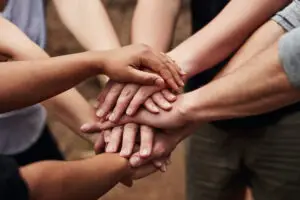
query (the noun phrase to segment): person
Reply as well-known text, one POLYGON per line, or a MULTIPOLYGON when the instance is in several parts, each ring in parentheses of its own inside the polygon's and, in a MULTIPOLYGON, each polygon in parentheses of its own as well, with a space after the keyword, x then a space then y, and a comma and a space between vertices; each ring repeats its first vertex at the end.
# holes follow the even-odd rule
MULTIPOLYGON (((180 70, 169 60, 161 54, 153 53, 151 49, 144 45, 137 45, 109 51, 91 51, 72 55, 49 58, 46 53, 33 43, 15 26, 3 18, 0 18, 0 25, 3 29, 0 34, 0 49, 1 55, 13 59, 21 57, 29 48, 33 54, 38 52, 41 57, 35 57, 28 61, 20 61, 4 62, 0 63, 0 74, 1 78, 0 113, 6 112, 23 107, 31 105, 51 97, 72 87, 87 78, 101 73, 105 74, 115 81, 141 83, 150 85, 155 84, 161 86, 171 81, 175 84, 175 79, 173 75, 174 70, 168 67, 174 67, 178 76, 180 70), (139 66, 145 67, 152 71, 157 72, 162 75, 163 79, 158 75, 137 70, 139 66), (23 48, 22 44, 28 48, 23 48)), ((0 184, 1 186, 0 196, 4 199, 74 199, 75 197, 81 199, 94 199, 102 195, 122 179, 126 175, 130 174, 127 161, 115 155, 104 155, 82 161, 74 161, 70 162, 62 161, 47 161, 25 166, 19 169, 13 159, 1 156, 0 160, 1 168, 0 184), (52 174, 52 178, 44 179, 51 169, 52 174), (64 191, 61 190, 62 185, 57 183, 64 183, 64 191), (75 181, 79 179, 82 180, 80 184, 75 181), (107 165, 103 165, 104 161, 107 165), (98 183, 102 181, 100 185, 98 183)), ((138 177, 141 172, 137 171, 132 177, 138 177)), ((145 169, 147 174, 150 169, 145 169)))
MULTIPOLYGON (((199 185, 190 180, 189 194, 191 199, 205 198, 210 199, 226 199, 242 192, 247 184, 251 183, 255 199, 299 199, 299 192, 295 189, 299 186, 298 173, 299 163, 297 159, 289 160, 295 155, 299 154, 296 143, 288 143, 297 137, 297 104, 295 104, 299 99, 299 92, 295 89, 296 59, 295 43, 286 42, 289 35, 290 41, 295 41, 295 31, 280 39, 278 52, 277 40, 284 32, 281 26, 288 31, 287 27, 297 27, 297 9, 300 2, 296 1, 281 13, 278 13, 274 19, 281 27, 272 21, 264 25, 254 34, 250 38, 215 78, 212 82, 193 92, 188 93, 178 98, 172 110, 168 114, 162 110, 160 114, 155 115, 142 111, 133 119, 127 118, 123 123, 133 122, 150 125, 159 128, 169 129, 168 140, 176 132, 184 132, 180 127, 193 122, 200 124, 207 122, 235 118, 240 118, 251 115, 257 115, 267 112, 272 112, 265 115, 249 119, 237 119, 236 121, 216 122, 217 126, 203 125, 200 132, 191 140, 189 156, 198 156, 189 161, 191 169, 190 174, 199 185), (197 173, 200 169, 207 173, 197 173), (287 153, 281 154, 281 148, 287 153), (280 67, 283 61, 284 70, 280 67), (237 123, 245 127, 237 127, 237 123), (290 170, 282 166, 289 166, 290 170), (288 185, 282 184, 288 182, 288 185)), ((208 61, 200 54, 191 61, 190 53, 184 61, 190 64, 193 71, 192 63, 198 60, 198 65, 202 68, 193 70, 201 70, 207 66, 207 62, 218 62, 219 56, 224 57, 224 52, 232 49, 239 45, 229 40, 242 40, 242 35, 232 34, 223 49, 218 49, 215 59, 210 56, 208 61)), ((225 19, 230 22, 230 18, 220 18, 237 2, 231 1, 218 17, 198 34, 203 36, 219 22, 225 19)), ((177 135, 177 141, 166 147, 161 147, 163 142, 159 143, 160 149, 156 149, 160 156, 169 154, 179 140, 177 135)), ((269 16, 288 2, 278 2, 276 10, 274 4, 269 16)), ((180 46, 186 51, 189 39, 173 51, 173 55, 180 46)), ((195 40, 190 40, 190 46, 195 45, 195 40)), ((205 46, 197 44, 199 50, 205 46)), ((97 124, 103 128, 108 128, 111 126, 105 126, 97 124)), ((261 16, 267 13, 254 9, 262 13, 261 16)), ((247 26, 243 26, 242 34, 247 26)), ((215 31, 218 35, 221 31, 215 31)), ((206 43, 208 40, 200 40, 206 43)))
MULTIPOLYGON (((48 159, 56 159, 61 160, 63 157, 58 149, 55 141, 45 123, 46 113, 43 107, 36 105, 18 111, 14 111, 0 115, 0 127, 4 127, 1 135, 0 150, 2 154, 13 156, 21 166, 33 162, 48 159), (6 126, 9 124, 18 124, 18 126, 6 126)), ((63 21, 85 48, 91 50, 106 50, 113 46, 110 41, 114 41, 114 36, 111 34, 113 29, 107 21, 107 17, 101 2, 93 0, 88 2, 63 0, 54 2, 63 21)), ((44 0, 37 1, 28 0, 22 1, 8 0, 3 12, 3 16, 13 22, 20 28, 34 41, 42 47, 46 45, 46 39, 44 13, 44 0)), ((80 94, 74 88, 65 93, 50 99, 41 104, 61 121, 75 132, 81 135, 79 129, 80 125, 89 119, 91 120, 95 118, 94 110, 80 94)), ((1 33, 6 35, 0 39, 5 40, 9 37, 13 43, 8 44, 10 52, 6 53, 14 53, 13 59, 18 60, 25 60, 49 57, 39 49, 32 51, 33 45, 26 40, 22 39, 23 37, 10 33, 10 27, 2 25, 3 32, 1 33)), ((84 138, 93 143, 93 138, 84 134, 84 138)))

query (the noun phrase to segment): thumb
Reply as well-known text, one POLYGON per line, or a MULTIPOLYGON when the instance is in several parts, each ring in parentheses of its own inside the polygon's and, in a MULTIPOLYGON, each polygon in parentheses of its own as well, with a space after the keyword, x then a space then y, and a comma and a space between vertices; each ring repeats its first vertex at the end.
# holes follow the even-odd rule
POLYGON ((156 85, 160 87, 163 87, 165 84, 165 82, 159 75, 152 73, 139 70, 132 67, 130 67, 129 72, 130 82, 145 85, 156 85))

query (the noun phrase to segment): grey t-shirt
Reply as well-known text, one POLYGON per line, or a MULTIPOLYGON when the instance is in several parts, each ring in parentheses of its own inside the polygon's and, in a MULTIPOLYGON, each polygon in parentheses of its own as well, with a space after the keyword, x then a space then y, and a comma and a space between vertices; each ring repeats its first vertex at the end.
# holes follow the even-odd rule
MULTIPOLYGON (((45 125, 46 117, 46 112, 41 105, 35 105, 30 107, 2 114, 0 114, 0 154, 10 155, 22 152, 28 148, 37 141, 40 136, 45 125)), ((43 0, 9 0, 2 14, 6 18, 15 24, 35 42, 43 48, 45 46, 46 36, 44 8, 44 4, 43 0)))
POLYGON ((276 14, 273 18, 274 22, 275 21, 285 29, 288 33, 281 37, 279 44, 279 55, 284 69, 291 84, 300 89, 300 0, 294 0, 293 2, 281 11, 276 14))

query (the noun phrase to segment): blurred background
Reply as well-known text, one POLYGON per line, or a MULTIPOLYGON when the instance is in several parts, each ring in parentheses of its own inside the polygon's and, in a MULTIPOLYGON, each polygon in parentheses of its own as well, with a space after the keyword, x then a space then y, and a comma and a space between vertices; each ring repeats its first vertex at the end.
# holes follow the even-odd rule
MULTIPOLYGON (((163 199, 168 200, 185 200, 185 175, 184 145, 180 145, 172 155, 172 164, 165 174, 157 173, 143 180, 137 181, 133 188, 128 189, 120 185, 114 189, 105 196, 100 199, 105 200, 159 200, 163 199)), ((55 56, 79 52, 84 50, 63 25, 58 17, 54 7, 50 0, 47 9, 48 37, 48 43, 47 50, 51 56, 55 56)), ((74 134, 68 129, 54 119, 53 117, 49 116, 49 122, 50 126, 58 140, 61 150, 65 154, 67 159, 73 160, 88 157, 94 155, 91 146, 86 142, 74 134)), ((123 45, 129 44, 130 40, 130 31, 132 15, 136 2, 135 0, 103 0, 106 6, 111 19, 123 45)), ((181 11, 176 30, 173 46, 175 46, 188 37, 191 31, 190 24, 190 20, 189 5, 187 1, 184 1, 181 11)), ((103 86, 95 79, 91 79, 77 86, 78 89, 90 103, 95 102, 95 99, 103 86)))

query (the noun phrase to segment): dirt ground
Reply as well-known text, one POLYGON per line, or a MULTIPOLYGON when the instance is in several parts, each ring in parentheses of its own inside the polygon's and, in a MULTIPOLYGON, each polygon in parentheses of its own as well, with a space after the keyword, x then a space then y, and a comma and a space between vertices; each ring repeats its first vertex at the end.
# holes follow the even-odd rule
MULTIPOLYGON (((172 155, 172 164, 167 173, 164 174, 158 173, 143 180, 136 182, 134 188, 128 189, 122 186, 118 186, 101 199, 104 200, 155 200, 185 200, 185 178, 184 174, 185 170, 184 163, 184 148, 182 144, 172 155)), ((56 14, 53 4, 50 1, 47 9, 48 37, 48 44, 47 51, 52 55, 60 55, 84 51, 78 43, 62 24, 56 14)), ((90 145, 76 136, 69 130, 50 116, 49 119, 49 123, 59 142, 61 148, 68 159, 77 159, 93 155, 90 145)), ((108 9, 108 11, 116 30, 121 40, 122 44, 129 44, 130 36, 130 26, 132 14, 134 8, 135 2, 134 0, 106 0, 105 3, 108 9)), ((190 17, 187 5, 184 5, 182 10, 176 30, 174 45, 176 45, 189 36, 190 32, 190 17)), ((91 102, 93 102, 101 87, 95 79, 91 79, 78 86, 79 91, 91 102)))

